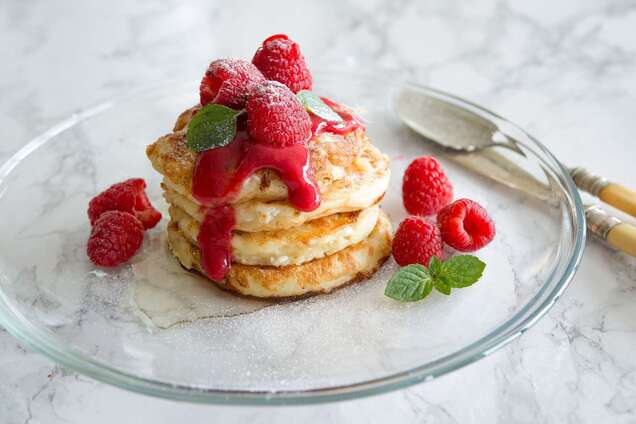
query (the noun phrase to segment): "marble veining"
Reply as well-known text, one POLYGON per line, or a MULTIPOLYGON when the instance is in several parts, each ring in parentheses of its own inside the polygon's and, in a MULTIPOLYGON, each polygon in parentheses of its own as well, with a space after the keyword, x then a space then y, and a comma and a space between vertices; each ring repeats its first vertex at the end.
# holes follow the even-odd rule
MULTIPOLYGON (((73 113, 138 88, 169 79, 196 76, 213 56, 250 55, 255 41, 275 32, 288 32, 300 41, 311 66, 335 63, 351 67, 385 66, 393 77, 405 77, 473 99, 524 126, 569 165, 585 166, 611 179, 636 187, 633 169, 636 98, 636 4, 633 0, 533 1, 420 2, 405 0, 390 2, 353 0, 335 2, 205 2, 151 1, 140 3, 95 1, 56 3, 39 0, 31 2, 5 2, 0 10, 0 51, 4 60, 0 72, 0 122, 4 136, 0 151, 2 162, 32 138, 73 113)), ((255 408, 190 405, 146 397, 117 389, 61 369, 0 329, 0 423, 209 422, 210 416, 220 422, 397 422, 440 423, 526 422, 531 423, 636 422, 636 261, 590 240, 581 266, 569 289, 544 319, 513 343, 479 362, 431 382, 373 398, 319 406, 255 408)), ((49 188, 50 207, 64 200, 55 193, 55 182, 44 182, 40 189, 49 188)), ((78 169, 89 187, 96 179, 90 167, 78 169)), ((82 155, 65 159, 57 165, 71 167, 82 155)), ((40 296, 53 309, 56 300, 40 296)), ((74 293, 79 304, 87 293, 74 293)), ((65 318, 81 323, 81 315, 65 318)))

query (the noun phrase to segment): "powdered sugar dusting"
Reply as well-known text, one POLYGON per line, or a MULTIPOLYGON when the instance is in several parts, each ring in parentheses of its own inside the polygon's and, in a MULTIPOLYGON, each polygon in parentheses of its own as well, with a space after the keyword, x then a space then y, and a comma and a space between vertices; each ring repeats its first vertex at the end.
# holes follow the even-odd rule
POLYGON ((249 90, 255 83, 264 80, 262 73, 251 63, 242 59, 233 58, 215 60, 210 65, 204 76, 200 86, 200 90, 201 104, 206 104, 212 102, 239 109, 243 107, 249 90))
POLYGON ((284 85, 275 81, 265 81, 253 86, 248 95, 246 106, 248 118, 247 124, 250 137, 261 142, 281 146, 307 142, 311 136, 312 122, 310 116, 295 95, 284 85))

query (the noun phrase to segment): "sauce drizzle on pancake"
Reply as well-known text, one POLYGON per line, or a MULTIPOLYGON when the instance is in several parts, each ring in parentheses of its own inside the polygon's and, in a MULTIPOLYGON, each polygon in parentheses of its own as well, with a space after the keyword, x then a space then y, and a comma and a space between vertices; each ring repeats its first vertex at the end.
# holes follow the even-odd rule
POLYGON ((201 256, 201 264, 207 275, 212 279, 216 281, 222 281, 229 271, 232 256, 231 247, 232 231, 235 225, 234 209, 228 205, 223 205, 208 209, 198 235, 198 240, 200 244, 201 256))
POLYGON ((312 131, 314 136, 327 132, 342 135, 349 133, 359 128, 364 128, 364 124, 351 110, 340 104, 332 101, 324 96, 320 98, 335 112, 342 118, 342 121, 329 121, 312 113, 310 116, 312 120, 312 131))
MULTIPOLYGON (((198 154, 192 181, 192 193, 195 199, 207 208, 205 217, 197 238, 201 251, 201 265, 207 276, 216 281, 223 280, 228 274, 232 258, 231 246, 232 232, 235 225, 234 209, 229 203, 237 195, 245 180, 258 170, 268 168, 278 171, 281 179, 288 189, 288 200, 298 210, 309 213, 320 206, 320 193, 316 182, 311 173, 310 155, 305 145, 299 144, 283 147, 273 146, 254 142, 243 132, 239 132, 233 141, 227 146, 208 150, 198 154)), ((329 122, 312 114, 313 132, 314 136, 327 132, 345 134, 363 126, 362 122, 346 108, 323 97, 323 100, 344 119, 340 122, 329 122)))

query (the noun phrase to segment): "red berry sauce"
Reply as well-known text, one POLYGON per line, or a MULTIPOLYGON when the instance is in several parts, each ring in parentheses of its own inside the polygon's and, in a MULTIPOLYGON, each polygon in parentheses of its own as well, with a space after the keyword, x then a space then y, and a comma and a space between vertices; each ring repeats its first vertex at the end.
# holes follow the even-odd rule
MULTIPOLYGON (((208 150, 198 155, 193 177, 192 189, 194 198, 207 208, 205 218, 198 235, 198 241, 201 251, 201 266, 207 276, 216 281, 223 280, 229 272, 232 254, 231 247, 232 232, 235 226, 234 210, 230 203, 240 190, 245 180, 258 170, 268 168, 276 170, 287 188, 289 201, 298 210, 307 212, 315 210, 320 204, 320 195, 319 190, 312 176, 309 161, 310 155, 305 145, 299 144, 282 147, 252 142, 244 131, 240 131, 233 142, 224 147, 208 150)), ((311 114, 314 136, 327 132, 343 135, 364 126, 361 120, 348 109, 323 97, 323 101, 342 117, 342 122, 331 122, 311 114)))
POLYGON ((277 170, 282 180, 288 188, 290 203, 297 209, 303 211, 314 211, 320 204, 320 192, 310 172, 309 153, 304 145, 298 144, 286 147, 280 147, 251 142, 244 133, 240 133, 232 143, 225 147, 208 150, 199 154, 193 177, 193 195, 197 201, 207 207, 206 215, 198 236, 198 241, 201 251, 201 267, 212 280, 221 280, 228 274, 231 261, 231 241, 232 231, 235 225, 234 210, 228 203, 239 193, 244 181, 255 172, 266 167, 277 170))
POLYGON ((206 274, 212 279, 216 281, 220 281, 224 279, 230 267, 231 261, 231 245, 232 231, 235 225, 234 209, 229 205, 223 205, 208 209, 204 220, 200 228, 198 236, 198 240, 200 247, 201 265, 206 274))
POLYGON ((312 131, 314 135, 319 135, 326 132, 342 135, 346 134, 360 128, 364 128, 364 124, 352 111, 345 107, 324 97, 320 98, 334 111, 343 119, 339 122, 329 121, 314 114, 310 114, 312 121, 312 131))

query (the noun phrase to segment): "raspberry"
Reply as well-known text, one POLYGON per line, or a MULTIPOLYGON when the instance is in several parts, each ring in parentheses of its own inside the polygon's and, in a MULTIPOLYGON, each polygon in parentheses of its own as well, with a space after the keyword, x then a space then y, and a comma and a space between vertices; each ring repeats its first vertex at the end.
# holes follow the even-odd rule
POLYGON ((442 241, 439 229, 436 225, 420 217, 415 216, 411 216, 402 221, 395 234, 392 246, 392 253, 397 263, 402 266, 417 263, 428 266, 431 257, 434 256, 441 258, 442 250, 442 241))
POLYGON ((305 143, 311 136, 312 121, 308 113, 293 93, 283 84, 273 81, 266 81, 253 86, 249 93, 246 105, 247 117, 247 129, 251 138, 259 142, 281 146, 287 146, 300 143, 305 143))
POLYGON ((88 214, 91 225, 95 225, 98 218, 106 211, 116 210, 130 212, 134 210, 136 194, 133 186, 125 183, 118 183, 113 185, 89 201, 88 210, 88 214))
POLYGON ((301 53, 299 45, 284 34, 277 34, 266 39, 256 52, 251 62, 263 73, 266 78, 280 82, 287 86, 295 93, 304 89, 310 90, 312 85, 312 77, 301 53))
POLYGON ((468 199, 460 199, 448 205, 441 210, 437 216, 437 220, 444 242, 459 251, 469 252, 477 250, 488 244, 495 237, 495 225, 488 215, 487 211, 478 203, 468 199))
POLYGON ((118 211, 107 211, 102 214, 96 222, 92 229, 87 245, 87 254, 93 263, 99 266, 112 267, 125 262, 131 258, 141 246, 143 240, 144 228, 140 221, 131 214, 126 212, 118 211))
POLYGON ((161 218, 161 213, 154 209, 150 203, 145 192, 146 184, 144 180, 140 178, 134 178, 113 185, 95 197, 89 202, 88 211, 88 215, 91 225, 94 225, 100 216, 107 211, 121 211, 130 213, 137 217, 143 224, 146 229, 152 228, 158 223, 161 218))
POLYGON ((139 178, 133 178, 123 182, 134 187, 136 195, 135 199, 134 212, 135 217, 142 223, 145 229, 154 228, 161 219, 161 213, 154 208, 150 202, 145 191, 146 183, 143 179, 139 178))
POLYGON ((244 106, 247 92, 252 85, 265 79, 260 71, 252 64, 242 59, 229 58, 231 59, 219 59, 212 62, 209 66, 200 84, 200 101, 203 106, 211 102, 237 109, 242 109, 244 106))
POLYGON ((416 159, 409 165, 404 174, 402 188, 403 202, 406 209, 410 214, 424 216, 435 214, 443 207, 451 201, 453 197, 453 187, 442 169, 441 165, 434 157, 424 156, 416 159))

